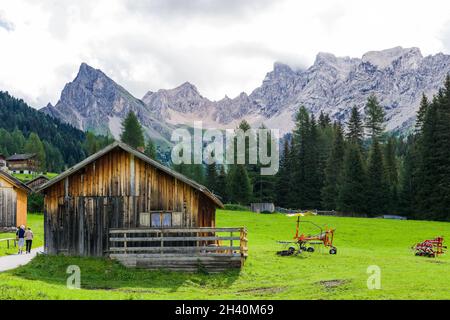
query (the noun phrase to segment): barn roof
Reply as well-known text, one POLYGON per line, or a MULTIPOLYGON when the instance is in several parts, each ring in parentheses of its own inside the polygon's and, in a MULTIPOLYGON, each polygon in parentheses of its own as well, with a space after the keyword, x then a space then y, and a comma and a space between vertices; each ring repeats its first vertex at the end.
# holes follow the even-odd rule
POLYGON ((48 181, 51 179, 46 176, 42 174, 41 174, 29 181, 28 181, 25 183, 27 186, 40 179, 44 179, 44 180, 48 181))
POLYGON ((125 151, 132 154, 136 157, 149 164, 166 173, 187 184, 206 195, 210 199, 219 207, 223 208, 222 202, 210 191, 204 186, 171 169, 148 157, 144 154, 122 142, 116 141, 115 142, 87 158, 44 184, 35 190, 38 192, 43 191, 56 183, 73 174, 104 155, 116 148, 120 148, 125 151))
POLYGON ((5 159, 8 161, 12 161, 27 160, 34 157, 37 154, 15 154, 5 159))
POLYGON ((23 190, 27 192, 31 192, 31 189, 19 180, 5 171, 1 170, 0 171, 0 177, 1 177, 8 181, 12 184, 18 188, 23 190))

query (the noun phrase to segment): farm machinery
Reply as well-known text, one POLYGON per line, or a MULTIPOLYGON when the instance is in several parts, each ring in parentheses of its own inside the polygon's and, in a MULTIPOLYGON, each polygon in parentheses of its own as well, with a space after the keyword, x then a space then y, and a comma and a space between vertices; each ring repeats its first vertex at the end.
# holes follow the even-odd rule
POLYGON ((306 211, 308 212, 303 212, 291 214, 287 214, 287 216, 292 217, 297 217, 296 227, 296 231, 293 241, 278 241, 276 242, 289 247, 287 250, 278 251, 277 255, 283 256, 296 255, 301 253, 305 251, 311 253, 315 251, 315 246, 319 245, 323 245, 325 248, 329 248, 329 254, 337 254, 337 248, 333 245, 334 233, 335 229, 330 228, 326 227, 324 229, 318 225, 311 221, 304 221, 300 220, 300 217, 315 215, 317 213, 310 211, 306 211), (300 234, 300 223, 307 223, 313 225, 320 232, 314 235, 310 235, 300 234))
POLYGON ((416 256, 435 257, 444 253, 444 249, 448 248, 442 244, 444 240, 442 236, 433 239, 429 239, 417 244, 411 248, 414 250, 416 256))

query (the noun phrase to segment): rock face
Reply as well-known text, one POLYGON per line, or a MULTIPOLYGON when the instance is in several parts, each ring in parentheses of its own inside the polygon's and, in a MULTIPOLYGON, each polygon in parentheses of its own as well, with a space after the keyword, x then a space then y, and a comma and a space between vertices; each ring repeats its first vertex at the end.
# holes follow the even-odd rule
POLYGON ((92 130, 105 134, 108 130, 117 137, 121 131, 120 124, 122 120, 130 110, 134 111, 150 136, 166 142, 170 138, 171 130, 178 125, 192 125, 194 121, 202 120, 204 127, 225 128, 234 128, 245 118, 254 128, 264 123, 267 127, 279 129, 283 133, 291 131, 294 125, 294 116, 300 105, 304 105, 309 111, 316 115, 322 111, 330 115, 332 119, 345 122, 348 118, 351 107, 355 105, 363 112, 367 98, 371 93, 375 94, 386 112, 386 128, 390 130, 405 131, 413 125, 422 93, 430 97, 442 86, 446 75, 450 72, 450 55, 439 54, 423 57, 419 49, 396 47, 388 50, 367 52, 360 58, 337 57, 329 53, 319 53, 313 65, 304 70, 295 70, 285 64, 275 62, 273 71, 268 73, 260 86, 249 95, 243 93, 232 99, 226 96, 222 100, 212 101, 202 96, 194 85, 187 82, 173 89, 148 92, 141 100, 134 97, 122 87, 109 78, 101 71, 82 64, 76 78, 65 86, 58 103, 54 106, 50 105, 40 110, 84 130, 92 130))
POLYGON ((257 88, 249 95, 242 93, 234 99, 226 97, 219 101, 211 101, 201 96, 194 86, 186 84, 171 90, 161 90, 156 93, 148 93, 143 100, 151 109, 158 110, 161 118, 173 124, 188 124, 195 120, 203 120, 206 126, 224 128, 232 128, 244 119, 254 126, 258 126, 262 123, 271 128, 277 128, 284 132, 290 131, 294 126, 293 118, 300 105, 304 105, 308 110, 316 115, 322 111, 329 114, 333 120, 347 121, 351 107, 355 105, 363 112, 367 98, 371 93, 375 94, 386 112, 386 126, 388 130, 407 131, 414 122, 422 93, 430 97, 442 86, 446 74, 450 72, 450 56, 441 53, 431 56, 423 57, 419 49, 396 47, 388 50, 368 52, 361 58, 337 57, 329 53, 319 53, 313 65, 305 70, 294 70, 287 65, 275 62, 273 71, 267 74, 261 86, 257 88))
POLYGON ((92 68, 83 62, 75 79, 64 87, 59 101, 54 107, 50 104, 40 110, 43 112, 70 124, 82 130, 91 130, 100 134, 106 134, 108 131, 118 138, 121 131, 121 122, 125 118, 129 111, 135 112, 142 125, 146 130, 148 135, 158 140, 166 141, 170 136, 171 132, 171 127, 152 116, 153 114, 147 105, 140 100, 134 97, 122 87, 105 75, 102 71, 92 68))

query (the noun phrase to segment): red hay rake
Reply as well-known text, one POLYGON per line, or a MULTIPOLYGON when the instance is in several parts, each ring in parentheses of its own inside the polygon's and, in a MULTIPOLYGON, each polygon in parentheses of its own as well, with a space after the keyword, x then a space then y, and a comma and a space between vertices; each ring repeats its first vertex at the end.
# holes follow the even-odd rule
POLYGON ((444 253, 444 249, 448 249, 446 248, 448 247, 443 245, 444 239, 442 236, 432 239, 426 240, 420 243, 418 243, 413 247, 412 248, 415 252, 415 256, 436 257, 444 253))

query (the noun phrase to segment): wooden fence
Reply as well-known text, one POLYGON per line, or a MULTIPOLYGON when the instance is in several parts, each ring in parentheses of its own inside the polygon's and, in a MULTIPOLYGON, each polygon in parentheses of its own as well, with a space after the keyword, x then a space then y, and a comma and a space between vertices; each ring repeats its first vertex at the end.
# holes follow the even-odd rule
POLYGON ((247 228, 216 228, 205 227, 201 228, 177 228, 145 229, 141 228, 133 229, 110 229, 109 234, 109 256, 127 266, 154 269, 161 268, 174 270, 195 271, 201 268, 215 272, 224 270, 228 268, 239 268, 243 266, 248 252, 247 228))

